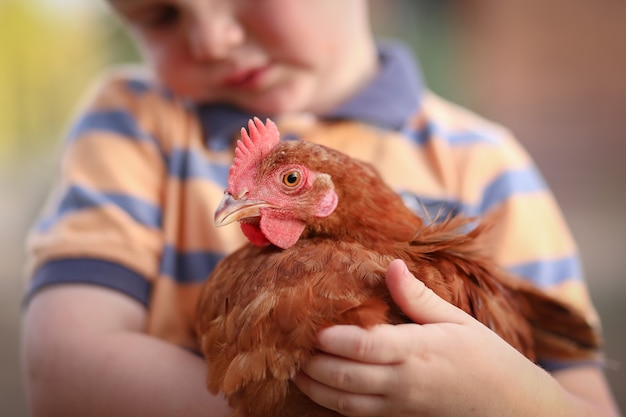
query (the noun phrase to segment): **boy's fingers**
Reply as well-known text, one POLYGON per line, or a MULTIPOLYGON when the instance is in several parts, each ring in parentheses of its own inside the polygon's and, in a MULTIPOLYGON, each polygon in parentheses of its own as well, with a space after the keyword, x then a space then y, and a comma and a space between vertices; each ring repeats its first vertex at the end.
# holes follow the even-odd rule
MULTIPOLYGON (((321 331, 318 335, 318 348, 326 353, 353 360, 372 364, 397 363, 405 359, 408 351, 414 348, 415 343, 420 340, 419 333, 421 327, 414 324, 400 325, 386 325, 382 324, 366 329, 351 325, 340 325, 332 326, 321 331)), ((420 324, 448 323, 465 324, 471 317, 461 310, 442 299, 411 274, 402 260, 395 260, 389 266, 387 272, 387 284, 393 299, 404 313, 414 322, 420 324)))
POLYGON ((391 262, 387 270, 386 282, 393 299, 403 312, 412 320, 416 323, 422 324, 437 323, 456 323, 460 324, 466 322, 467 318, 467 314, 455 306, 442 299, 430 289, 421 281, 412 275, 403 261, 398 259, 391 262))
POLYGON ((351 325, 335 325, 321 331, 318 335, 318 348, 326 353, 356 361, 374 364, 385 364, 396 363, 404 359, 407 354, 406 332, 398 326, 382 324, 366 329, 351 325))

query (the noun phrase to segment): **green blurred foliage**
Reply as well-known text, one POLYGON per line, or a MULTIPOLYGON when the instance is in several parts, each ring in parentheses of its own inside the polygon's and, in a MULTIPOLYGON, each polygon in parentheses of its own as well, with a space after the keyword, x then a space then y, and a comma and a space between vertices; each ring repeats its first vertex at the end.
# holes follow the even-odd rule
MULTIPOLYGON (((1 0, 0 5, 0 161, 4 164, 18 160, 33 153, 44 152, 58 142, 72 109, 95 75, 113 59, 117 50, 128 51, 128 46, 120 47, 115 45, 128 45, 128 40, 121 36, 119 26, 109 14, 103 12, 103 6, 77 7, 56 10, 39 0, 1 0)), ((127 56, 133 56, 132 52, 127 52, 127 56)))

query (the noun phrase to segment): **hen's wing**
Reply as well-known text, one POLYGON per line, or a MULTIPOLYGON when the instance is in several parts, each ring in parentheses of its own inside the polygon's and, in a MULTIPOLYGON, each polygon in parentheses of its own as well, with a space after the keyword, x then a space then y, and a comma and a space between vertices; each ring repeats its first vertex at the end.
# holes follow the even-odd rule
POLYGON ((459 233, 458 229, 468 224, 470 219, 454 218, 439 223, 423 227, 409 245, 404 258, 415 275, 440 296, 475 317, 532 360, 537 358, 566 360, 571 359, 588 359, 594 357, 601 342, 599 334, 578 311, 543 292, 529 283, 514 277, 481 254, 480 237, 485 231, 486 225, 480 225, 467 234, 459 233))

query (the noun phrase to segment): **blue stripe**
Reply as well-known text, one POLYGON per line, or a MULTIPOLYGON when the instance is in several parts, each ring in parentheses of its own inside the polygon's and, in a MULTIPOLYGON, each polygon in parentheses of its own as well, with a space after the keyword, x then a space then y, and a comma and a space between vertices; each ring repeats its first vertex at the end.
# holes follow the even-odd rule
POLYGON ((169 101, 173 101, 175 98, 173 94, 168 90, 159 85, 153 84, 145 80, 139 79, 130 79, 126 81, 126 86, 127 90, 134 94, 141 95, 146 94, 151 92, 157 94, 163 98, 169 101))
POLYGON ((552 260, 543 260, 516 265, 506 268, 516 275, 521 276, 529 280, 539 287, 543 288, 557 285, 571 279, 582 280, 583 274, 582 267, 579 259, 576 255, 552 260))
MULTIPOLYGON (((564 258, 549 260, 542 260, 510 266, 507 269, 516 275, 520 276, 532 282, 539 287, 547 287, 557 285, 569 279, 583 280, 583 270, 579 258, 576 254, 564 258)), ((460 214, 467 216, 477 216, 481 214, 475 207, 464 205, 459 202, 434 199, 417 195, 407 191, 398 192, 408 207, 426 221, 431 220, 443 220, 449 215, 455 216, 460 214)))
POLYGON ((443 139, 453 146, 465 146, 481 144, 496 145, 500 144, 499 137, 500 137, 499 132, 493 131, 486 129, 476 131, 474 130, 469 130, 455 131, 451 130, 444 125, 432 121, 424 127, 425 132, 420 135, 425 136, 431 136, 435 135, 443 139))
POLYGON ((404 132, 415 144, 423 146, 436 136, 444 140, 452 146, 468 146, 480 144, 495 145, 500 145, 500 135, 498 131, 486 129, 480 130, 475 130, 453 131, 441 124, 431 121, 421 129, 410 131, 405 130, 404 132))
POLYGON ((410 140, 410 142, 418 146, 423 146, 431 139, 430 132, 427 126, 420 129, 403 129, 402 134, 410 140))
POLYGON ((466 215, 470 207, 464 206, 459 202, 455 201, 445 200, 429 198, 430 197, 419 196, 412 192, 408 191, 400 191, 399 194, 402 198, 406 206, 418 216, 428 223, 432 220, 437 221, 442 221, 451 216, 456 216, 462 213, 466 215))
POLYGON ((132 139, 155 141, 150 135, 139 127, 132 115, 125 111, 121 110, 108 110, 106 111, 99 111, 87 113, 80 118, 71 131, 68 137, 70 141, 74 141, 79 137, 87 133, 97 131, 103 131, 112 133, 132 139))
POLYGON ((25 305, 41 289, 50 285, 61 284, 92 284, 102 286, 116 290, 126 294, 137 300, 145 306, 148 306, 151 292, 151 284, 144 277, 125 267, 112 262, 95 259, 79 258, 75 259, 62 259, 49 262, 41 266, 35 273, 29 285, 24 300, 25 305))
POLYGON ((452 146, 465 146, 479 144, 483 144, 496 145, 499 143, 495 135, 491 135, 484 131, 480 132, 472 131, 465 131, 461 132, 452 132, 444 133, 447 138, 449 142, 452 146))
POLYGON ((228 173, 230 166, 229 164, 220 164, 207 161, 200 153, 187 150, 178 149, 173 151, 169 157, 168 170, 170 176, 177 178, 181 180, 186 180, 190 178, 202 178, 213 182, 219 185, 220 187, 225 188, 227 184, 228 173))
POLYGON ((129 91, 136 94, 144 94, 152 90, 155 87, 150 84, 144 80, 134 79, 126 80, 126 86, 129 91))
POLYGON ((163 250, 160 272, 164 275, 168 276, 179 283, 196 283, 203 282, 213 270, 217 264, 224 256, 224 254, 206 251, 177 252, 174 247, 167 245, 163 250))
POLYGON ((507 171, 503 173, 485 187, 484 200, 478 205, 470 205, 457 200, 442 200, 419 196, 407 191, 399 192, 407 206, 422 218, 445 218, 445 215, 450 214, 455 216, 461 214, 472 217, 481 216, 497 205, 515 195, 545 191, 547 187, 543 179, 534 167, 523 170, 507 171))
POLYGON ((489 184, 485 188, 483 201, 478 209, 479 213, 484 213, 514 195, 518 194, 531 193, 545 191, 547 188, 545 182, 534 166, 525 169, 506 171, 496 178, 489 184))
POLYGON ((72 212, 83 210, 95 207, 100 207, 110 205, 114 205, 120 208, 137 222, 147 227, 154 228, 159 228, 162 223, 162 216, 160 208, 150 203, 138 198, 124 194, 118 193, 103 192, 82 186, 72 185, 63 196, 58 205, 55 212, 49 217, 42 219, 38 226, 41 231, 46 231, 62 218, 72 212))

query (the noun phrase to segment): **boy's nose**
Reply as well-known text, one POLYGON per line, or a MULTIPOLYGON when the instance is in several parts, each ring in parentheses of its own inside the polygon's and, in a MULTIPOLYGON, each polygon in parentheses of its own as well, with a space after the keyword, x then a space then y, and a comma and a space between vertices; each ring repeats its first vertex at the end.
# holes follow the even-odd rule
POLYGON ((189 40, 191 52, 196 59, 207 60, 221 59, 226 57, 231 49, 243 43, 245 37, 245 33, 244 29, 234 16, 227 14, 216 15, 198 18, 189 29, 189 40))

